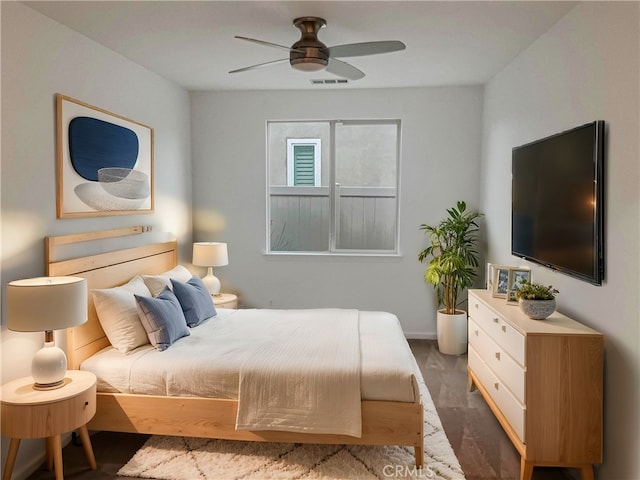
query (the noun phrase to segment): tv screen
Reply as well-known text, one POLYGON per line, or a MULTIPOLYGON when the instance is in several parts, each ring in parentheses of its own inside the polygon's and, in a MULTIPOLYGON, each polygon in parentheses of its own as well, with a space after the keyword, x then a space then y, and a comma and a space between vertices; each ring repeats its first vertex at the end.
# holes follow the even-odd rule
POLYGON ((555 135, 514 148, 512 152, 512 254, 596 285, 601 285, 604 275, 604 121, 596 121, 555 135))

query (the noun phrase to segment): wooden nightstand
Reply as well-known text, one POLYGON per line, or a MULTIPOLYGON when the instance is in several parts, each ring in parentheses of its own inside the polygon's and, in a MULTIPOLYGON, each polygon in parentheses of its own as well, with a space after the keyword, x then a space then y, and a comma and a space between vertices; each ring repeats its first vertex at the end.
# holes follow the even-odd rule
POLYGON ((238 309, 238 300, 236 294, 224 293, 217 294, 213 295, 212 294, 212 298, 215 306, 221 308, 234 309, 238 309))
POLYGON ((47 463, 50 470, 54 467, 56 480, 63 480, 63 472, 61 434, 77 429, 82 441, 88 462, 93 471, 97 467, 86 425, 96 412, 96 376, 89 372, 70 370, 65 375, 65 385, 57 389, 49 390, 37 390, 33 388, 33 378, 29 376, 8 383, 2 386, 1 412, 1 435, 11 438, 5 467, 2 480, 10 480, 21 439, 46 438, 47 454, 47 463))

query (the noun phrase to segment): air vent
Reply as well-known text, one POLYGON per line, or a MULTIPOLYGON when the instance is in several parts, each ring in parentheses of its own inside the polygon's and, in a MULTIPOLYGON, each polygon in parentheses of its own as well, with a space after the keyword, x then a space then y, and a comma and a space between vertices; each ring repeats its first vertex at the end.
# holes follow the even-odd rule
POLYGON ((314 79, 310 80, 313 85, 328 85, 347 84, 349 80, 340 78, 341 79, 314 79))

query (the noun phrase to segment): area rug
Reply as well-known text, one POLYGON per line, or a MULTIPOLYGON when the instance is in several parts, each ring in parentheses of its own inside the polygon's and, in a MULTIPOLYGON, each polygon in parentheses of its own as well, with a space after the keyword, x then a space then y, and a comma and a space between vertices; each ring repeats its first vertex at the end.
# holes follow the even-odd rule
POLYGON ((445 434, 426 385, 422 383, 420 387, 424 409, 424 440, 425 462, 422 470, 416 469, 413 448, 396 446, 323 445, 251 442, 164 436, 151 436, 128 463, 117 472, 119 476, 172 480, 265 480, 270 479, 303 480, 311 479, 334 480, 397 479, 464 480, 464 474, 445 434))

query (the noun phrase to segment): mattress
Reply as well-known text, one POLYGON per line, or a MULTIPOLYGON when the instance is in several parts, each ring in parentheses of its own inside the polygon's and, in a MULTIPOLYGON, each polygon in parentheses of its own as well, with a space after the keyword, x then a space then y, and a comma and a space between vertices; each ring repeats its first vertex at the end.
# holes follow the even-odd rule
MULTIPOLYGON (((80 368, 95 373, 98 379, 97 387, 100 392, 178 396, 193 396, 226 399, 238 399, 239 370, 253 346, 265 340, 271 332, 269 320, 255 322, 261 311, 254 309, 242 309, 238 310, 218 309, 216 315, 190 331, 190 335, 182 338, 165 351, 159 351, 150 345, 142 346, 127 354, 122 353, 112 347, 105 348, 83 362, 80 368)), ((359 311, 360 358, 361 362, 360 388, 362 400, 380 400, 416 403, 420 401, 418 382, 421 374, 396 316, 390 313, 359 311)), ((265 310, 265 319, 273 316, 273 310, 265 310)), ((304 316, 306 310, 299 310, 300 315, 304 316)))

